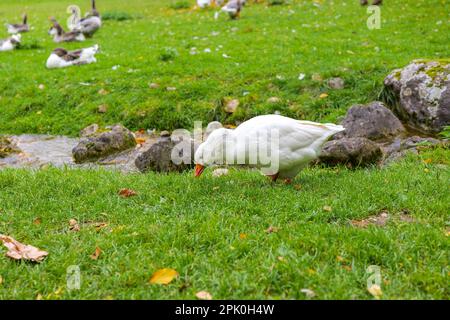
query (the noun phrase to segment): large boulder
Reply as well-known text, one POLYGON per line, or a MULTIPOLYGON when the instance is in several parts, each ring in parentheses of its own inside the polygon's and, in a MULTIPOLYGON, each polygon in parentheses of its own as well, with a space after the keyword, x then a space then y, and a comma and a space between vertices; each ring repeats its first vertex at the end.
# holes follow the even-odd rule
POLYGON ((136 146, 136 142, 133 133, 126 128, 119 124, 103 130, 98 130, 87 136, 81 139, 77 146, 73 147, 72 154, 76 163, 80 163, 98 160, 112 154, 127 150, 136 146))
POLYGON ((337 140, 333 140, 326 143, 323 148, 320 158, 319 158, 321 162, 329 165, 345 164, 352 167, 361 166, 365 166, 377 163, 382 157, 382 150, 378 144, 366 138, 356 137, 358 138, 344 138, 337 140))
POLYGON ((356 105, 351 107, 348 111, 346 116, 341 124, 346 130, 336 135, 335 140, 343 137, 352 138, 361 137, 376 141, 383 140, 389 140, 405 132, 405 129, 398 118, 387 108, 380 102, 373 102, 367 105, 356 105))
POLYGON ((195 147, 194 140, 187 138, 183 138, 171 137, 168 132, 164 132, 156 143, 152 145, 149 149, 138 156, 135 161, 135 164, 139 171, 144 172, 152 171, 161 173, 176 172, 180 172, 192 168, 195 147))
POLYGON ((433 61, 421 60, 415 60, 403 69, 397 69, 392 72, 385 78, 384 83, 386 88, 394 93, 397 100, 395 105, 392 107, 395 113, 412 127, 418 130, 429 133, 437 133, 450 124, 450 60, 433 61))
POLYGON ((0 158, 4 158, 8 157, 11 153, 15 153, 20 152, 20 151, 16 145, 11 140, 11 139, 5 136, 0 136, 0 158))

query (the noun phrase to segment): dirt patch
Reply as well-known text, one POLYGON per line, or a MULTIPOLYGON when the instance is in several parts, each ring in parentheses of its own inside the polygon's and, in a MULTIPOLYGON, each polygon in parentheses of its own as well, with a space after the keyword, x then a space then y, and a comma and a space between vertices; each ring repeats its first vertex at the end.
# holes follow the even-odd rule
POLYGON ((351 225, 358 228, 365 228, 371 225, 382 227, 386 226, 389 221, 399 221, 404 222, 411 223, 415 221, 413 217, 409 214, 408 210, 403 210, 396 214, 390 214, 388 211, 384 210, 379 213, 375 215, 370 216, 367 218, 360 220, 351 220, 351 225))

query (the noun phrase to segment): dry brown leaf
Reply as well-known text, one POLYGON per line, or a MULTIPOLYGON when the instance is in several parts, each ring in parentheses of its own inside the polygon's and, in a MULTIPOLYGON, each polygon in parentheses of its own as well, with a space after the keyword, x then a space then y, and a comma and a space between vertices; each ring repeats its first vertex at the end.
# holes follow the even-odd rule
POLYGON ((367 289, 370 294, 376 299, 380 299, 380 298, 382 295, 382 291, 380 286, 375 284, 372 285, 372 286, 367 289))
POLYGON ((102 88, 102 90, 101 88, 98 92, 98 94, 102 95, 106 95, 110 93, 106 90, 102 88))
POLYGON ((119 191, 119 196, 123 197, 124 198, 133 197, 131 196, 135 196, 137 195, 137 191, 136 193, 135 191, 130 189, 124 188, 119 191))
POLYGON ((242 232, 239 236, 240 239, 243 240, 247 238, 247 234, 243 233, 242 232))
POLYGON ((330 206, 324 206, 323 209, 324 211, 331 212, 332 211, 332 207, 330 206))
POLYGON ((39 217, 38 217, 34 219, 33 224, 36 225, 40 225, 42 223, 42 219, 39 217))
POLYGON ((209 292, 205 291, 200 291, 196 293, 196 297, 201 300, 212 300, 212 296, 209 292))
POLYGON ((0 277, 0 285, 4 284, 3 283, 3 279, 1 275, 0 277))
POLYGON ((96 247, 95 252, 89 257, 93 260, 97 260, 101 254, 102 252, 102 250, 98 247, 96 247))
POLYGON ((107 226, 109 225, 106 223, 98 223, 94 225, 95 228, 97 232, 106 227, 107 226))
POLYGON ((432 163, 432 159, 430 158, 426 159, 422 161, 426 164, 428 164, 432 163))
POLYGON ((72 231, 76 232, 80 231, 80 227, 78 223, 75 219, 70 219, 69 222, 69 230, 72 231))
POLYGON ((302 185, 300 184, 295 184, 294 187, 295 190, 300 191, 302 189, 302 185))
POLYGON ((25 245, 8 236, 0 234, 0 239, 3 243, 8 249, 6 256, 16 260, 29 260, 35 262, 41 262, 48 254, 48 252, 39 249, 33 246, 29 245, 25 245))
POLYGON ((146 139, 141 137, 137 137, 135 138, 136 144, 144 144, 146 141, 146 139))
POLYGON ((154 272, 149 281, 152 284, 168 284, 174 279, 179 276, 178 272, 176 270, 169 268, 162 268, 164 269, 160 269, 155 272, 154 272))

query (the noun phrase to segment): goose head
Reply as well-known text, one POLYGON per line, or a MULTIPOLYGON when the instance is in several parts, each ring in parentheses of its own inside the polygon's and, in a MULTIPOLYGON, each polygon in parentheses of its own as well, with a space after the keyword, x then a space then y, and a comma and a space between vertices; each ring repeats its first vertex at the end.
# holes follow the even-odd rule
POLYGON ((225 163, 225 152, 227 151, 226 147, 230 137, 231 130, 223 128, 220 128, 213 131, 208 137, 205 142, 201 144, 195 153, 194 160, 196 165, 195 170, 195 176, 199 177, 207 166, 220 165, 225 163))
POLYGON ((16 34, 10 37, 10 42, 14 45, 20 44, 21 40, 21 36, 20 34, 16 34))

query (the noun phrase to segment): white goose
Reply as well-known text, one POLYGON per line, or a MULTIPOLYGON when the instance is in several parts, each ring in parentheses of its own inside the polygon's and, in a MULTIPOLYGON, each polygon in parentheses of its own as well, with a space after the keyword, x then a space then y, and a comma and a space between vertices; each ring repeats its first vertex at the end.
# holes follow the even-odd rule
POLYGON ((46 64, 47 68, 51 69, 56 68, 62 68, 70 66, 94 63, 96 62, 95 54, 99 51, 99 45, 95 45, 91 47, 78 50, 72 51, 68 51, 62 48, 58 48, 53 51, 47 60, 46 64))
POLYGON ((311 161, 318 158, 325 142, 336 133, 346 130, 342 126, 333 124, 326 124, 297 120, 278 115, 266 115, 255 117, 243 123, 233 130, 223 128, 214 130, 197 150, 194 157, 196 165, 195 176, 200 176, 207 165, 226 165, 241 164, 252 165, 261 169, 264 174, 271 177, 274 182, 280 177, 289 182, 311 161))
POLYGON ((24 14, 22 24, 11 24, 7 23, 6 26, 9 34, 14 34, 27 32, 29 31, 29 27, 27 23, 27 14, 24 14))
POLYGON ((17 45, 19 45, 21 41, 21 36, 20 34, 16 34, 4 40, 0 40, 0 52, 5 51, 10 51, 15 49, 17 45))

